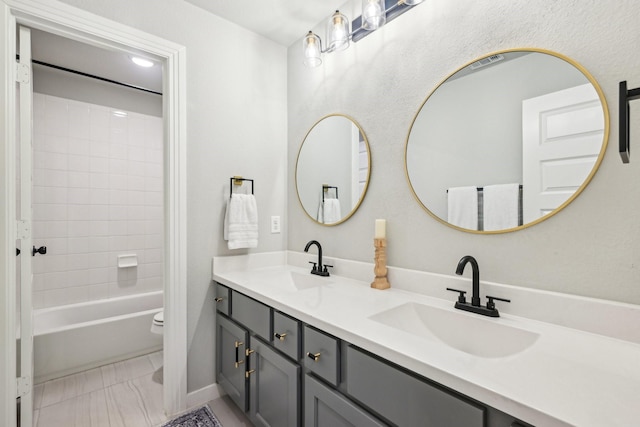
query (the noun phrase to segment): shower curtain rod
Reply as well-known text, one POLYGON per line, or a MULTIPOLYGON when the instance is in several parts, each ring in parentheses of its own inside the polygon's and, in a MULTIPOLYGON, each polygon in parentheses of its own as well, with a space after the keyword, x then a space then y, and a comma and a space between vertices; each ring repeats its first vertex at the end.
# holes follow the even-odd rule
MULTIPOLYGON (((118 85, 137 90, 145 92, 162 96, 161 92, 154 91, 146 88, 117 81, 110 79, 86 73, 79 71, 56 65, 33 59, 31 63, 44 66, 71 73, 98 80, 118 85)), ((16 59, 20 60, 19 59, 19 55, 16 55, 16 59)))

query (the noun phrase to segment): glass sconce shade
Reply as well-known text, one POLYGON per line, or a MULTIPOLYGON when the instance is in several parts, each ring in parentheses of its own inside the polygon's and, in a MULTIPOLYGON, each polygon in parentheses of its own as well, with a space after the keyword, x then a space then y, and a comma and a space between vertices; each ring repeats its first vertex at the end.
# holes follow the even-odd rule
POLYGON ((375 30, 384 25, 386 21, 385 4, 385 0, 362 0, 362 27, 367 30, 375 30))
POLYGON ((311 31, 309 31, 303 40, 303 49, 304 59, 303 64, 309 67, 315 67, 319 66, 322 62, 321 57, 321 42, 320 38, 311 31))
POLYGON ((327 25, 327 36, 326 38, 328 51, 337 51, 346 49, 349 45, 350 26, 350 22, 347 17, 337 10, 331 17, 327 25))
POLYGON ((404 3, 407 5, 416 5, 423 2, 425 0, 404 0, 404 3))

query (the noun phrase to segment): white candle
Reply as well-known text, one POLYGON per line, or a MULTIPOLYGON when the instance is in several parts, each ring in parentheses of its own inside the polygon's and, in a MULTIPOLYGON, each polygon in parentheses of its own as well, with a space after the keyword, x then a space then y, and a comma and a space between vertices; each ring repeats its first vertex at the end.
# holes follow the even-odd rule
POLYGON ((376 219, 375 222, 375 231, 374 238, 379 239, 387 238, 386 237, 386 220, 384 219, 376 219))

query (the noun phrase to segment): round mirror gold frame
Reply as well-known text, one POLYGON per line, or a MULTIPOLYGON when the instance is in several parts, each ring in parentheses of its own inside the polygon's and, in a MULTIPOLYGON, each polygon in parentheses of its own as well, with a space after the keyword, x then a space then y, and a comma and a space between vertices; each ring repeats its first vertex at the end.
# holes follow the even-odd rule
MULTIPOLYGON (((370 180, 371 170, 371 155, 369 143, 367 137, 362 128, 355 119, 345 114, 338 113, 335 113, 324 116, 314 123, 305 136, 300 146, 298 153, 294 178, 295 179, 296 191, 300 205, 305 213, 310 219, 319 224, 325 226, 334 226, 342 223, 349 219, 358 209, 362 202, 366 194, 370 180), (363 143, 366 150, 366 167, 367 165, 366 179, 357 201, 351 203, 351 209, 337 221, 328 223, 320 221, 312 215, 316 206, 306 206, 301 195, 301 189, 302 185, 299 178, 301 172, 301 157, 306 144, 312 143, 310 137, 314 129, 319 129, 320 124, 327 124, 330 119, 344 119, 349 121, 359 132, 359 142, 363 143)), ((319 168, 330 166, 326 164, 320 164, 313 162, 319 168)), ((322 181, 322 186, 327 185, 332 185, 331 182, 322 181)), ((344 189, 339 190, 344 192, 344 189)))
POLYGON ((534 48, 515 48, 495 52, 472 60, 456 70, 441 81, 431 92, 420 106, 411 123, 405 145, 405 175, 410 188, 416 200, 428 214, 440 222, 452 228, 462 231, 478 234, 500 234, 524 229, 539 223, 553 216, 564 209, 568 205, 585 189, 597 171, 604 157, 608 143, 610 122, 607 104, 601 88, 593 76, 581 65, 575 61, 563 55, 549 50, 534 48), (600 151, 589 174, 571 196, 553 210, 531 221, 515 227, 497 230, 476 230, 457 226, 440 217, 427 207, 416 191, 411 181, 408 158, 411 135, 413 129, 420 114, 429 100, 433 97, 437 90, 453 76, 460 71, 481 60, 498 55, 518 52, 547 54, 562 60, 576 68, 588 81, 596 91, 601 104, 604 123, 602 143, 600 151))

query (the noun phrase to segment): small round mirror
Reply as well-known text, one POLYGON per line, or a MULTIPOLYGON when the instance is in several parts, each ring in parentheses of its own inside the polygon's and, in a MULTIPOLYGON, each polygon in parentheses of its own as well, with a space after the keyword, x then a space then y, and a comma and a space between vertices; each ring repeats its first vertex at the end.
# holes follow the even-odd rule
POLYGON ((315 221, 324 225, 336 225, 345 221, 354 214, 362 201, 367 189, 371 170, 369 145, 365 135, 360 126, 350 117, 340 114, 332 114, 322 118, 314 124, 305 137, 298 154, 295 179, 298 198, 306 214, 315 221))
POLYGON ((605 98, 595 79, 581 66, 568 58, 552 52, 532 49, 520 49, 497 52, 474 61, 464 66, 445 79, 426 99, 415 117, 408 135, 405 154, 407 178, 416 198, 429 213, 442 222, 464 231, 494 233, 513 231, 535 224, 559 212, 584 189, 595 173, 604 155, 608 141, 609 119, 605 98))

